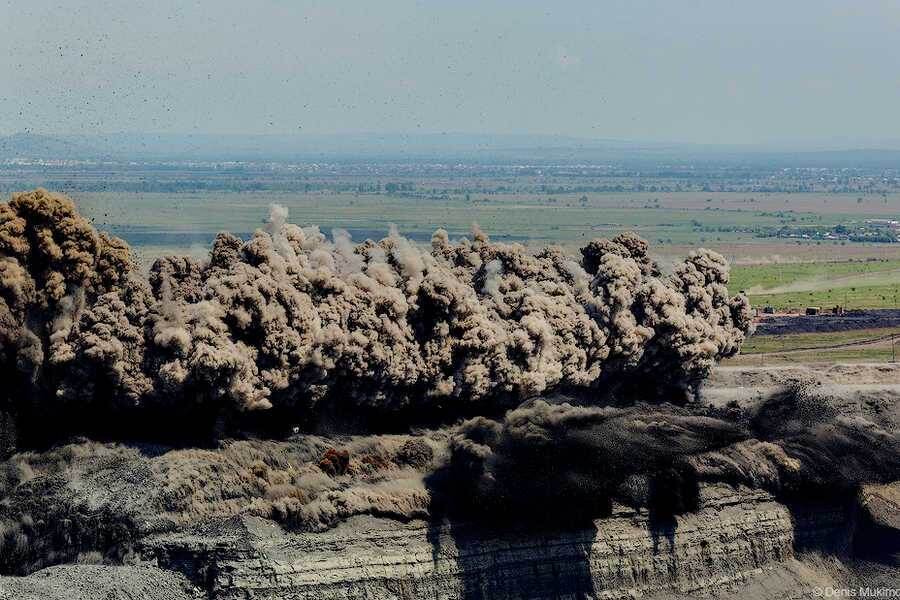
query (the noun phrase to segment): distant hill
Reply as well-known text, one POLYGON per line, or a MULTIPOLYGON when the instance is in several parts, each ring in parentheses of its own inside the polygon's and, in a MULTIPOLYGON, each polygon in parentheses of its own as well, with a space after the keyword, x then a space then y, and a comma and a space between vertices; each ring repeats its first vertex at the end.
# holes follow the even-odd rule
POLYGON ((523 135, 415 134, 278 135, 150 134, 122 133, 89 135, 54 135, 18 134, 0 138, 0 160, 15 158, 54 159, 185 160, 303 161, 318 160, 341 161, 366 160, 404 161, 435 160, 486 161, 531 160, 549 161, 596 160, 616 161, 631 156, 648 156, 677 150, 670 145, 637 143, 617 140, 598 140, 559 136, 523 135))
POLYGON ((599 140, 547 135, 441 134, 363 134, 309 135, 115 134, 67 139, 107 149, 112 154, 137 158, 164 160, 265 160, 392 161, 449 160, 484 162, 519 160, 575 160, 589 155, 592 160, 618 160, 636 152, 643 154, 657 152, 667 147, 661 144, 651 145, 615 140, 599 140))
POLYGON ((148 134, 134 133, 83 135, 44 135, 20 133, 0 138, 0 161, 18 158, 60 160, 87 160, 96 159, 166 161, 367 161, 404 162, 429 161, 487 163, 499 162, 624 164, 638 167, 649 164, 688 163, 760 166, 900 168, 900 149, 863 149, 792 152, 747 146, 640 142, 544 135, 463 134, 457 133, 405 134, 283 135, 148 134))
POLYGON ((106 153, 91 145, 87 140, 83 139, 25 133, 18 133, 8 136, 0 136, 0 160, 8 160, 17 158, 39 160, 80 160, 100 158, 106 153))

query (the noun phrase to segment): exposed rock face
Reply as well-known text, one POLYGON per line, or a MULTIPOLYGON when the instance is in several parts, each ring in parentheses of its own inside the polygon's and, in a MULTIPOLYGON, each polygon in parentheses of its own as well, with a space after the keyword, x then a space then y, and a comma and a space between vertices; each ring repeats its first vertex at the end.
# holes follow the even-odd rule
POLYGON ((405 524, 369 517, 357 517, 323 534, 289 534, 270 522, 254 518, 233 519, 225 526, 191 534, 170 534, 145 540, 142 554, 165 568, 183 571, 214 598, 344 599, 349 598, 400 598, 483 599, 586 597, 626 598, 642 592, 685 594, 738 583, 780 566, 793 557, 793 524, 789 510, 762 492, 721 488, 705 488, 702 510, 665 523, 653 522, 646 516, 620 506, 611 516, 576 531, 544 533, 520 531, 491 534, 479 528, 450 524, 432 526, 419 520, 405 524))
POLYGON ((854 539, 854 553, 866 557, 891 556, 900 558, 900 481, 887 485, 876 485, 864 486, 861 491, 859 500, 858 529, 854 539))
MULTIPOLYGON (((571 529, 509 531, 455 522, 430 522, 401 503, 383 503, 385 496, 415 499, 429 463, 446 454, 446 432, 427 437, 420 434, 336 437, 296 436, 286 440, 230 440, 215 448, 178 449, 81 441, 40 452, 23 452, 10 459, 0 475, 8 499, 0 504, 0 561, 5 573, 30 574, 21 578, 0 577, 0 598, 156 599, 400 599, 625 598, 750 597, 810 598, 815 588, 900 588, 900 571, 890 557, 900 555, 900 484, 862 486, 857 498, 854 488, 774 497, 765 492, 702 480, 699 510, 666 521, 617 504, 608 516, 571 529), (273 521, 285 498, 296 499, 301 508, 326 507, 334 519, 282 520, 287 531, 273 521), (319 502, 309 502, 310 474, 316 475, 319 502), (333 464, 322 459, 340 454, 349 448, 345 462, 333 464), (103 560, 107 565, 78 564, 103 560)), ((834 366, 825 375, 836 382, 814 410, 861 416, 888 431, 896 431, 900 416, 895 394, 897 367, 868 365, 834 366), (850 395, 830 391, 838 385, 865 389, 866 394, 850 395), (887 391, 874 395, 868 386, 881 386, 887 391)), ((708 398, 717 390, 748 390, 739 400, 752 407, 754 393, 778 382, 761 370, 724 368, 716 371, 706 399, 725 408, 733 397, 708 398)), ((811 369, 792 366, 779 371, 800 379, 809 377, 811 369)), ((536 513, 564 509, 536 502, 536 513)), ((853 457, 842 454, 836 464, 847 465, 853 457)), ((784 414, 766 413, 774 421, 784 414)))
MULTIPOLYGON (((727 486, 702 486, 699 510, 669 520, 653 519, 645 512, 616 505, 611 515, 576 528, 547 531, 503 530, 452 522, 402 521, 370 515, 354 515, 332 529, 315 533, 288 532, 272 521, 243 513, 229 518, 213 517, 193 525, 163 527, 138 516, 132 540, 118 552, 78 554, 78 559, 124 562, 124 566, 73 564, 45 568, 26 577, 0 577, 0 599, 40 598, 213 600, 280 599, 294 600, 367 598, 376 600, 426 598, 449 600, 533 598, 681 598, 698 596, 732 597, 737 591, 749 597, 808 598, 815 588, 875 585, 900 588, 900 571, 893 565, 865 563, 861 569, 853 556, 880 560, 898 550, 897 486, 865 486, 856 505, 846 496, 787 506, 761 491, 727 486)), ((128 497, 127 482, 104 480, 117 498, 128 497)), ((136 462, 125 460, 123 464, 141 474, 136 462)), ((79 480, 91 490, 97 481, 79 480)), ((56 495, 49 502, 64 502, 66 498, 56 495)))

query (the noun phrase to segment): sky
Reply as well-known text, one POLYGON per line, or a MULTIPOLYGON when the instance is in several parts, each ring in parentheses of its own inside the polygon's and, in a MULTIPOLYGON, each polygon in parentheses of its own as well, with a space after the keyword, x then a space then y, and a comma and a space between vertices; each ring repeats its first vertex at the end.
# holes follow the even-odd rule
POLYGON ((0 134, 145 132, 234 134, 441 133, 547 134, 599 138, 728 144, 837 143, 849 146, 900 145, 900 5, 897 0, 757 0, 603 1, 339 0, 185 1, 0 0, 0 134))

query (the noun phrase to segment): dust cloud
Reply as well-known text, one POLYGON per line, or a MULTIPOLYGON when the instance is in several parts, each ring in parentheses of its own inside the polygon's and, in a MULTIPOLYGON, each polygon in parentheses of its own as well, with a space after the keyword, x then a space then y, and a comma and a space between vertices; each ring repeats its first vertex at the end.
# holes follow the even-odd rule
POLYGON ((430 248, 417 247, 393 229, 385 239, 354 244, 346 232, 336 230, 330 239, 317 228, 291 225, 286 208, 273 205, 268 223, 245 241, 225 232, 218 235, 206 260, 171 256, 156 260, 147 277, 139 271, 126 242, 95 231, 67 197, 40 190, 17 194, 0 206, 0 370, 4 375, 4 402, 100 407, 193 406, 239 413, 276 407, 302 414, 349 411, 359 407, 390 411, 409 409, 484 414, 557 389, 594 398, 633 384, 674 395, 693 389, 719 359, 736 353, 751 324, 747 298, 727 295, 728 265, 722 256, 707 250, 695 251, 664 277, 647 254, 647 243, 631 233, 589 243, 580 261, 551 246, 530 254, 521 245, 496 243, 475 226, 472 238, 452 242, 444 230, 435 231, 430 248))

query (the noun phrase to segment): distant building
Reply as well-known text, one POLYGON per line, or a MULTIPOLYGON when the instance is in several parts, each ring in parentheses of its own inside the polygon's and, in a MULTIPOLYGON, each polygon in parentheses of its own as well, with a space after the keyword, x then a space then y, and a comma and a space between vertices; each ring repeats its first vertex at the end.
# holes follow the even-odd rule
POLYGON ((868 219, 864 222, 869 226, 875 228, 887 228, 896 230, 900 229, 900 221, 896 220, 886 219, 868 219))

